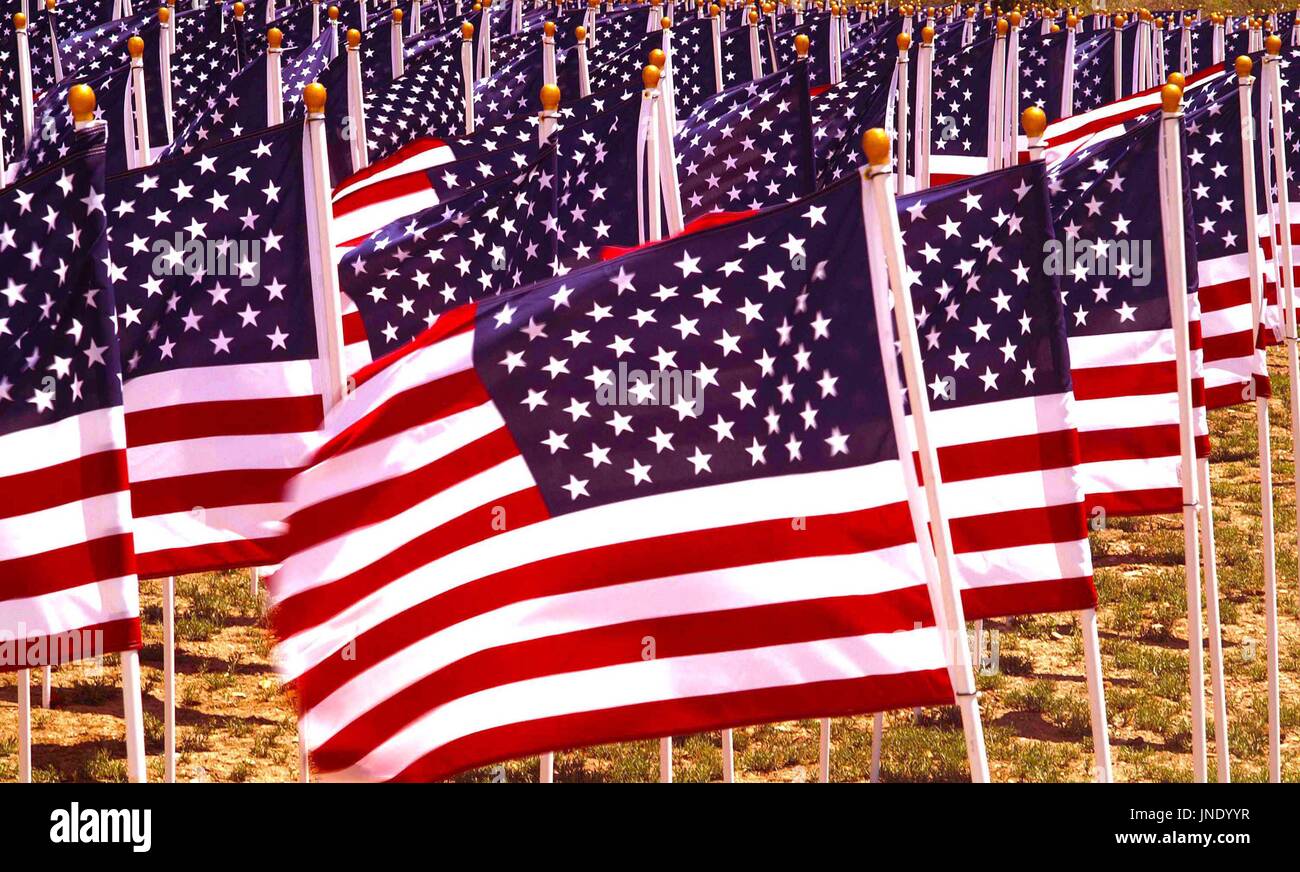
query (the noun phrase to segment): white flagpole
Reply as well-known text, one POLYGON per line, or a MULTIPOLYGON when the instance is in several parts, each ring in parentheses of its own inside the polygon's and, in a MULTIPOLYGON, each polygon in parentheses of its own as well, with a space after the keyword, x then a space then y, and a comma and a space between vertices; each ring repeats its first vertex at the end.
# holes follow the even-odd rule
MULTIPOLYGON (((1094 777, 1098 783, 1111 783, 1113 779, 1105 702, 1104 687, 1096 612, 1095 608, 1078 611, 1084 654, 1085 678, 1088 692, 1094 752, 1094 777)), ((1041 159, 1043 151, 1047 144, 1042 138, 1047 124, 1046 114, 1039 107, 1027 107, 1022 114, 1022 122, 1027 138, 1030 161, 1041 159)))
POLYGON ((711 35, 713 46, 713 66, 715 86, 715 93, 721 92, 724 88, 722 69, 721 27, 720 10, 717 5, 710 5, 709 13, 711 20, 711 35))
POLYGON ((1068 15, 1066 20, 1067 26, 1065 38, 1065 65, 1059 117, 1064 118, 1073 114, 1073 101, 1074 81, 1076 70, 1075 55, 1077 19, 1075 15, 1068 15))
POLYGON ((1009 28, 1007 42, 1006 80, 1004 84, 1003 145, 1004 153, 1002 165, 1006 167, 1012 166, 1018 162, 1018 149, 1017 120, 1019 116, 1019 74, 1020 60, 1019 43, 1021 16, 1019 12, 1013 11, 1009 17, 1009 28))
MULTIPOLYGON (((1280 692, 1276 584, 1276 554, 1273 512, 1271 446, 1267 398, 1256 395, 1252 381, 1249 392, 1256 405, 1257 440, 1261 483, 1261 544, 1265 590, 1266 649, 1268 693, 1269 781, 1277 784, 1281 779, 1280 692)), ((1250 212, 1246 225, 1246 233, 1251 285, 1253 330, 1257 332, 1262 321, 1264 301, 1259 259, 1258 227, 1253 219, 1256 194, 1253 159, 1255 125, 1252 115, 1251 90, 1255 81, 1252 75, 1253 61, 1247 56, 1241 56, 1234 62, 1237 75, 1242 138, 1243 198, 1250 212)))
POLYGON ((339 46, 339 34, 338 34, 340 23, 339 19, 340 11, 337 6, 332 5, 327 8, 327 15, 328 25, 333 32, 333 38, 329 46, 331 60, 337 59, 339 46))
POLYGON ((757 10, 750 8, 748 18, 748 32, 751 61, 751 77, 755 80, 762 76, 761 54, 759 45, 758 16, 757 10))
POLYGON ((880 783, 880 767, 883 737, 884 716, 882 712, 876 712, 873 717, 870 769, 869 779, 871 783, 880 783))
POLYGON ((164 735, 165 783, 176 783, 176 765, 175 708, 176 692, 175 649, 175 576, 167 576, 162 583, 164 687, 164 735))
POLYGON ((1112 74, 1113 100, 1118 101, 1125 96, 1123 88, 1123 66, 1125 60, 1123 54, 1123 28, 1126 20, 1124 15, 1115 15, 1113 26, 1112 55, 1112 74))
POLYGON ((32 779, 31 769, 32 759, 30 682, 30 668, 21 668, 17 672, 18 753, 18 782, 23 783, 31 783, 32 779))
MULTIPOLYGON (((422 28, 421 13, 421 4, 422 0, 412 0, 411 4, 410 23, 410 34, 413 36, 420 33, 422 28)), ((441 9, 439 5, 440 21, 441 24, 441 9)))
POLYGON ((464 135, 470 135, 475 131, 474 108, 474 71, 473 48, 474 24, 464 21, 461 25, 462 41, 461 61, 464 108, 464 135))
POLYGON ((64 76, 61 54, 56 36, 56 25, 57 15, 56 0, 46 0, 46 27, 51 56, 52 70, 55 83, 61 82, 64 76))
POLYGON ((930 165, 932 130, 932 104, 931 81, 933 73, 933 49, 934 28, 926 25, 921 32, 922 41, 918 52, 917 85, 917 104, 915 112, 915 132, 913 148, 915 155, 914 168, 915 190, 923 190, 930 187, 930 165))
MULTIPOLYGON (((1281 780, 1279 644, 1276 584, 1276 553, 1273 535, 1273 506, 1267 399, 1256 397, 1261 471, 1261 521, 1264 527, 1266 638, 1268 669, 1269 778, 1275 783, 1281 780)), ((1281 296, 1284 308, 1284 329, 1291 389, 1291 409, 1293 432, 1300 417, 1300 369, 1297 358, 1293 257, 1290 241, 1289 194, 1284 184, 1277 184, 1279 223, 1283 229, 1281 244, 1277 246, 1282 266, 1281 296)), ((1270 109, 1271 122, 1267 135, 1272 139, 1260 142, 1265 154, 1272 152, 1274 178, 1285 179, 1288 173, 1284 145, 1286 137, 1282 128, 1281 95, 1278 65, 1282 40, 1274 34, 1266 42, 1267 52, 1264 57, 1263 101, 1270 109)), ((1253 159, 1244 156, 1248 189, 1247 198, 1253 197, 1253 159)), ((1257 259, 1252 255, 1252 282, 1262 284, 1256 275, 1257 259)), ((1261 288, 1255 323, 1259 323, 1263 304, 1261 288)), ((1256 228, 1252 224, 1248 229, 1248 241, 1254 239, 1256 228)), ((1250 112, 1250 101, 1243 95, 1244 112, 1250 112)), ((1243 68, 1239 59, 1238 72, 1243 68)), ((1242 128, 1253 131, 1253 126, 1242 128)))
MULTIPOLYGON (((173 110, 171 84, 170 52, 168 47, 171 42, 171 10, 165 5, 158 9, 160 47, 159 52, 159 79, 164 127, 168 142, 173 141, 173 110)), ((236 3, 236 17, 242 21, 243 3, 236 3)))
POLYGON ((898 53, 896 65, 897 72, 896 76, 897 88, 895 128, 898 168, 895 179, 896 193, 900 195, 906 193, 909 112, 909 59, 908 54, 912 38, 906 33, 900 33, 896 38, 898 53))
POLYGON ((724 783, 734 783, 735 779, 734 756, 734 738, 732 729, 727 729, 722 731, 721 741, 722 745, 721 751, 722 755, 722 779, 724 783))
POLYGON ((829 783, 830 777, 831 723, 830 718, 824 718, 820 720, 819 763, 819 783, 829 783))
POLYGON ((144 40, 137 36, 131 36, 128 41, 128 49, 130 56, 130 77, 136 144, 134 151, 134 161, 131 165, 132 170, 151 164, 147 104, 146 100, 143 62, 144 40))
MULTIPOLYGON (((653 101, 655 126, 657 130, 657 142, 656 147, 659 164, 659 186, 668 235, 673 236, 684 231, 684 215, 681 199, 675 152, 674 137, 676 122, 671 104, 670 90, 665 92, 665 84, 671 90, 672 78, 670 63, 665 50, 651 50, 651 63, 661 71, 658 95, 653 101), (663 60, 664 67, 654 63, 655 59, 663 60)), ((664 34, 671 32, 665 29, 664 34)))
POLYGON ((392 31, 390 42, 391 75, 393 79, 399 79, 404 73, 404 51, 403 26, 404 14, 401 9, 395 8, 392 13, 391 25, 392 31))
POLYGON ((282 62, 281 58, 283 34, 279 29, 272 27, 268 31, 266 102, 267 108, 267 126, 275 126, 283 122, 283 101, 282 62))
POLYGON ((586 98, 590 93, 590 84, 587 54, 588 49, 587 40, 587 29, 580 25, 575 30, 576 44, 575 49, 577 54, 578 74, 580 98, 586 98))
MULTIPOLYGON (((675 86, 676 78, 670 60, 671 53, 672 29, 671 21, 665 16, 661 23, 661 47, 650 52, 650 63, 657 65, 661 71, 660 100, 658 101, 667 120, 667 130, 670 146, 678 128, 675 103, 675 86)), ((670 233, 677 232, 670 229, 670 233)))
POLYGON ((554 783, 554 752, 547 752, 540 755, 539 762, 539 783, 554 783))
MULTIPOLYGON (((555 36, 556 26, 554 22, 548 21, 543 25, 542 48, 542 58, 543 80, 544 84, 555 84, 557 80, 556 71, 555 46, 555 36)), ((585 52, 583 52, 583 59, 585 63, 585 52)))
POLYGON ((1000 168, 1003 151, 1001 141, 1003 130, 1002 115, 1005 108, 1004 100, 1002 99, 1004 78, 1006 70, 1006 39, 1008 25, 1005 19, 998 19, 996 25, 997 30, 992 54, 990 92, 991 103, 987 139, 988 156, 987 163, 989 171, 1000 168))
POLYGON ((49 710, 51 706, 52 680, 52 666, 47 665, 43 668, 42 673, 41 702, 42 708, 49 710))
POLYGON ((1224 19, 1222 15, 1215 13, 1211 15, 1212 27, 1212 63, 1216 64, 1224 62, 1225 49, 1224 19))
POLYGON ((346 34, 347 42, 347 88, 348 116, 350 120, 350 135, 349 139, 353 172, 359 171, 369 166, 364 95, 364 86, 362 80, 361 55, 360 47, 361 35, 357 29, 349 29, 346 34))
POLYGON ((34 127, 34 106, 29 37, 27 29, 28 20, 24 12, 15 13, 12 19, 16 38, 19 100, 22 129, 22 151, 26 150, 35 134, 34 127))
POLYGON ((1222 638, 1220 617, 1211 488, 1208 458, 1198 458, 1197 465, 1200 511, 1202 560, 1203 568, 1207 627, 1209 635, 1212 697, 1216 750, 1216 768, 1218 783, 1230 783, 1230 755, 1227 719, 1227 705, 1223 669, 1222 638))
POLYGON ((320 4, 321 0, 311 0, 312 5, 311 26, 311 39, 313 42, 319 37, 321 25, 320 18, 320 4))
POLYGON ((479 35, 478 48, 478 68, 480 77, 485 78, 491 75, 492 69, 491 42, 492 0, 482 0, 482 30, 479 35))
MULTIPOLYGON (((327 95, 325 87, 314 81, 303 88, 303 100, 306 110, 304 180, 308 210, 308 242, 312 260, 312 286, 318 348, 322 357, 319 368, 322 399, 326 412, 343 400, 345 389, 342 350, 341 304, 333 255, 332 213, 329 205, 330 182, 325 135, 325 107, 327 95)), ((299 720, 298 729, 300 782, 310 782, 310 767, 305 737, 299 720)))
POLYGON ((1180 456, 1180 473, 1183 503, 1184 555, 1188 616, 1189 672, 1194 777, 1199 784, 1207 781, 1201 584, 1199 572, 1198 515, 1195 435, 1191 393, 1191 361, 1183 231, 1181 172, 1181 88, 1170 83, 1162 89, 1163 110, 1160 135, 1161 164, 1160 186, 1163 216, 1163 240, 1168 296, 1174 333, 1179 412, 1180 456))
POLYGON ((914 466, 902 455, 906 443, 901 395, 896 388, 898 380, 893 344, 880 337, 881 355, 889 385, 890 404, 900 448, 900 466, 908 486, 912 520, 935 607, 936 622, 942 633, 954 692, 962 717, 972 782, 989 782, 988 764, 961 598, 955 584, 956 574, 948 518, 938 494, 942 485, 935 446, 928 432, 929 401, 924 382, 911 298, 907 288, 897 210, 889 180, 891 162, 888 134, 878 127, 864 134, 864 147, 871 167, 864 174, 864 214, 874 208, 874 221, 867 222, 869 228, 875 224, 884 238, 873 241, 868 229, 868 244, 877 252, 883 247, 889 297, 878 279, 879 257, 871 258, 878 321, 884 325, 889 298, 893 300, 893 310, 924 486, 917 484, 914 466))

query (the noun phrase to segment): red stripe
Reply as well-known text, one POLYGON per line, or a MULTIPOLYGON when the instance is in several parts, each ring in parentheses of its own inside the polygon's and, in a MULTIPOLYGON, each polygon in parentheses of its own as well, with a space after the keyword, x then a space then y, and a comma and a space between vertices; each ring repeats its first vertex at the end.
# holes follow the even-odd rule
MULTIPOLYGON (((1130 428, 1117 428, 1079 433, 1082 463, 1106 461, 1174 457, 1180 456, 1179 424, 1169 424, 1130 428)), ((1197 436, 1196 443, 1198 456, 1209 456, 1209 436, 1197 436)))
POLYGON ((398 164, 415 156, 448 145, 443 141, 434 137, 426 137, 410 142, 389 156, 350 176, 344 180, 334 189, 334 193, 368 179, 398 164))
POLYGON ((135 562, 131 533, 118 533, 31 555, 0 561, 0 602, 41 596, 105 580, 135 574, 135 562))
POLYGON ((1096 607, 1098 600, 1092 577, 1085 577, 1018 583, 968 589, 962 591, 963 610, 967 619, 972 620, 1030 614, 1039 614, 1076 611, 1096 607))
MULTIPOLYGON (((429 598, 362 634, 356 641, 357 659, 326 658, 300 677, 302 697, 307 708, 367 666, 456 623, 520 601, 652 579, 818 556, 862 553, 914 541, 907 504, 903 502, 860 511, 806 518, 806 529, 797 529, 787 518, 692 531, 594 547, 544 559, 477 578, 429 598)), ((350 592, 356 586, 375 591, 414 568, 434 561, 446 546, 436 540, 410 542, 385 559, 353 574, 336 594, 336 583, 312 592, 323 601, 312 606, 336 613, 356 602, 350 592)), ((278 616, 273 616, 278 637, 287 638, 278 616)))
MULTIPOLYGON (((1076 399, 1081 401, 1136 396, 1149 396, 1177 393, 1176 361, 1171 360, 1155 363, 1104 366, 1070 370, 1076 399)), ((1195 406, 1204 406, 1204 378, 1193 378, 1192 383, 1192 401, 1195 406)))
POLYGON ((1082 503, 1066 504, 984 514, 950 519, 949 525, 955 553, 970 553, 1048 543, 1074 542, 1087 538, 1087 528, 1082 503))
POLYGON ((1095 508, 1101 508, 1108 516, 1128 516, 1178 513, 1182 511, 1182 492, 1180 487, 1172 487, 1086 495, 1085 504, 1089 511, 1095 508))
POLYGON ((281 536, 257 539, 240 539, 223 542, 194 545, 141 553, 137 555, 139 577, 143 579, 275 564, 282 562, 287 557, 281 536))
POLYGON ((449 554, 493 537, 507 529, 520 529, 550 517, 538 490, 529 489, 507 495, 469 511, 405 543, 391 552, 380 557, 364 569, 322 587, 313 588, 285 599, 273 612, 273 621, 278 636, 285 638, 313 627, 335 616, 354 603, 377 591, 389 583, 449 554))
POLYGON ((126 450, 118 449, 91 454, 51 466, 13 475, 0 477, 0 518, 8 518, 48 509, 80 500, 126 490, 127 481, 126 450))
POLYGON ((1226 384, 1207 389, 1206 394, 1207 409, 1219 409, 1253 402, 1257 397, 1268 398, 1272 396, 1270 378, 1257 374, 1253 376, 1254 388, 1253 394, 1248 388, 1249 382, 1243 382, 1226 384))
POLYGON ((310 505, 294 513, 288 520, 291 531, 288 544, 292 552, 301 552, 319 543, 354 530, 386 520, 484 471, 521 454, 508 428, 502 427, 423 466, 396 477, 388 478, 310 505))
POLYGON ((1238 359, 1254 360, 1256 339, 1254 331, 1248 330, 1205 337, 1203 348, 1203 362, 1209 364, 1225 360, 1238 359))
POLYGON ((343 340, 345 345, 367 342, 368 338, 363 319, 359 312, 353 311, 342 316, 343 340))
POLYGON ((200 511, 206 509, 282 502, 285 484, 299 472, 299 468, 276 468, 278 469, 226 470, 168 477, 154 480, 133 482, 131 486, 131 502, 134 515, 139 518, 179 512, 200 511))
POLYGON ((950 705, 954 699, 945 668, 894 675, 881 675, 680 699, 581 713, 509 725, 468 736, 434 749, 397 776, 398 781, 428 781, 442 779, 466 770, 507 759, 601 743, 623 742, 669 735, 689 734, 731 727, 813 717, 834 717, 919 706, 950 705))
POLYGON ((933 626, 929 595, 924 584, 873 595, 829 598, 652 618, 598 627, 480 650, 424 676, 366 712, 313 751, 312 758, 323 770, 334 771, 352 766, 373 749, 428 712, 453 701, 487 689, 557 674, 577 672, 639 662, 643 659, 644 638, 654 638, 656 660, 911 630, 919 626, 933 626))
POLYGON ((966 481, 987 477, 1070 467, 1079 461, 1078 434, 1071 429, 948 446, 938 449, 941 478, 947 482, 966 481))
POLYGON ((330 458, 420 426, 486 404, 490 399, 475 370, 471 368, 407 389, 367 413, 328 441, 313 457, 313 466, 330 458))
POLYGON ((8 640, 0 641, 0 672, 10 672, 25 668, 61 664, 104 654, 139 649, 141 645, 141 625, 138 618, 123 618, 49 636, 32 636, 22 642, 8 640), (13 654, 22 654, 22 662, 12 662, 11 645, 13 654))
POLYGON ((366 207, 388 202, 395 199, 413 194, 429 191, 433 189, 426 171, 420 170, 392 177, 360 189, 334 201, 333 212, 336 219, 366 207))
POLYGON ((126 413, 127 445, 131 448, 182 440, 226 436, 255 435, 308 432, 319 428, 323 418, 323 404, 319 395, 308 396, 201 402, 172 405, 126 413))
POLYGON ((1198 289, 1197 296, 1202 315, 1216 311, 1252 303, 1249 278, 1248 275, 1241 278, 1223 281, 1215 285, 1203 286, 1198 289))

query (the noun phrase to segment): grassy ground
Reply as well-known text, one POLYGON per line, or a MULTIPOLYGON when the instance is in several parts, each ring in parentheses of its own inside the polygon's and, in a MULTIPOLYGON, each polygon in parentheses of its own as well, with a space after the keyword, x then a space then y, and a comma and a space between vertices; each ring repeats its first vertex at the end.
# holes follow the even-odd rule
MULTIPOLYGON (((1106 529, 1093 534, 1102 651, 1116 779, 1124 781, 1183 781, 1191 778, 1186 629, 1180 522, 1174 518, 1113 519, 1106 529)), ((185 781, 285 781, 297 777, 296 735, 291 702, 279 687, 269 664, 269 642, 243 572, 186 576, 178 582, 178 778, 185 781)), ((1091 739, 1078 624, 1070 614, 985 623, 998 636, 999 656, 997 672, 979 678, 992 774, 997 781, 1085 781, 1091 778, 1091 739)), ((1212 415, 1215 518, 1234 780, 1263 780, 1267 761, 1266 682, 1254 414, 1253 407, 1220 411, 1212 415)), ((33 711, 34 766, 37 779, 48 781, 125 780, 118 665, 109 657, 101 670, 79 664, 54 671, 54 708, 33 711)), ((1271 404, 1280 610, 1282 631, 1284 779, 1300 782, 1300 625, 1296 578, 1295 469, 1284 378, 1271 404)), ((961 726, 950 708, 886 715, 881 768, 883 781, 962 781, 968 777, 961 726)), ((816 781, 819 725, 806 720, 735 731, 737 777, 742 780, 816 781)), ((640 742, 559 754, 556 779, 567 781, 650 781, 658 776, 658 743, 640 742)), ((142 584, 145 643, 142 659, 150 780, 162 777, 162 712, 160 594, 156 581, 142 584)), ((833 721, 832 776, 835 780, 864 781, 870 766, 871 724, 867 717, 833 721)), ((722 777, 719 735, 678 736, 673 750, 677 780, 710 781, 722 777)), ((16 687, 12 673, 0 675, 0 782, 16 777, 16 687)), ((536 780, 536 758, 466 774, 463 781, 536 780)))

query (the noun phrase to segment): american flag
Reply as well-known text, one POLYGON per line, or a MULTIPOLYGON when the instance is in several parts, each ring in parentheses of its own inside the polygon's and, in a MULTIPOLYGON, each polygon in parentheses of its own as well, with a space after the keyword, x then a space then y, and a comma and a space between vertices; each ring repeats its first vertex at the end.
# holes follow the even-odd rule
POLYGON ((795 62, 789 69, 730 88, 708 100, 682 121, 675 142, 682 202, 687 222, 714 211, 755 210, 812 193, 814 184, 814 170, 807 65, 795 62))
POLYGON ((404 75, 368 96, 367 115, 367 137, 371 162, 388 156, 416 137, 427 135, 449 137, 463 133, 464 102, 462 88, 461 35, 457 32, 441 37, 437 43, 412 60, 404 75))
POLYGON ((856 171, 861 162, 861 134, 872 127, 887 127, 886 119, 892 117, 894 96, 897 86, 892 74, 879 75, 873 70, 863 70, 845 78, 836 85, 813 96, 811 103, 813 137, 818 187, 823 186, 856 171))
POLYGON ((140 572, 147 577, 276 562, 278 532, 267 524, 283 518, 280 489, 311 447, 321 420, 323 384, 313 300, 313 260, 308 249, 304 170, 304 122, 300 120, 109 179, 106 205, 112 217, 109 272, 115 293, 123 359, 126 421, 140 572))
POLYGON ((341 289, 356 304, 373 360, 413 339, 446 311, 553 275, 557 267, 555 245, 558 228, 552 214, 557 183, 554 151, 548 148, 538 160, 521 171, 511 172, 386 227, 347 252, 339 264, 341 289))
POLYGON ((989 93, 995 37, 986 37, 949 52, 935 54, 932 81, 931 183, 935 185, 984 173, 988 167, 988 145, 991 97, 989 93))
POLYGON ((1058 281, 1044 270, 1043 252, 1052 235, 1045 169, 1035 162, 899 198, 898 209, 930 407, 930 435, 938 449, 943 501, 949 515, 959 582, 968 619, 1096 607, 1080 473, 1079 435, 1074 426, 1069 356, 1058 281))
POLYGON ((1076 35, 1076 48, 1073 97, 1074 114, 1084 113, 1114 102, 1124 95, 1115 94, 1114 79, 1114 31, 1110 27, 1090 32, 1086 35, 1076 35))
POLYGON ((0 669, 73 659, 139 647, 141 637, 126 465, 126 446, 111 289, 104 278, 105 213, 102 133, 87 133, 68 157, 0 192, 0 487, 5 496, 0 509, 0 627, 7 643, 29 639, 25 662, 2 662, 0 669))
POLYGON ((65 76, 77 72, 91 74, 118 66, 127 59, 127 40, 134 34, 144 35, 144 31, 157 26, 157 10, 147 9, 133 15, 100 23, 84 31, 68 33, 60 31, 60 50, 65 76))
POLYGON ((107 125, 107 136, 105 160, 106 172, 110 174, 124 171, 128 167, 127 148, 135 148, 135 131, 132 111, 128 104, 131 95, 129 67, 124 65, 92 76, 76 75, 68 77, 45 93, 36 103, 33 112, 36 132, 22 158, 22 172, 27 175, 64 158, 74 149, 78 138, 67 101, 69 91, 76 84, 86 84, 94 90, 97 98, 96 118, 107 125))
MULTIPOLYGON (((1082 474, 1089 511, 1098 506, 1109 514, 1173 513, 1182 509, 1175 345, 1160 228, 1164 226, 1158 183, 1160 120, 1157 114, 1149 116, 1127 133, 1084 148, 1050 168, 1053 220, 1058 241, 1074 245, 1075 262, 1062 261, 1061 287, 1076 402, 1075 409, 1083 459, 1082 474), (1086 257, 1099 245, 1107 255, 1091 268, 1086 257), (1111 242, 1137 248, 1112 248, 1111 242)), ((1188 306, 1192 352, 1193 395, 1198 456, 1208 456, 1208 431, 1205 417, 1194 245, 1187 245, 1188 306)), ((1190 203, 1185 202, 1185 227, 1191 228, 1190 203)))
POLYGON ((675 240, 446 314, 430 330, 364 374, 357 391, 326 422, 327 443, 293 484, 292 553, 271 581, 279 667, 299 692, 302 733, 316 769, 327 779, 422 780, 540 751, 787 719, 951 702, 952 693, 923 575, 887 397, 869 285, 858 178, 734 224, 675 240), (680 373, 677 399, 623 378, 636 370, 680 373), (799 245, 806 260, 800 269, 790 259, 799 245))
POLYGON ((708 18, 692 18, 678 21, 670 31, 669 65, 672 72, 675 107, 679 118, 685 117, 704 101, 716 93, 715 56, 713 37, 713 21, 708 18))
MULTIPOLYGON (((721 35, 722 50, 723 80, 724 88, 753 79, 753 57, 749 26, 747 23, 724 31, 721 35)), ((758 61, 760 74, 764 71, 762 44, 761 38, 758 61)))
MULTIPOLYGON (((1242 157, 1242 127, 1237 76, 1225 74, 1196 91, 1185 108, 1186 150, 1183 167, 1189 181, 1198 276, 1198 300, 1200 305, 1206 399, 1209 409, 1251 401, 1256 396, 1270 396, 1271 390, 1261 339, 1261 324, 1254 321, 1245 225, 1255 206, 1245 202, 1242 157)), ((1256 267, 1263 274, 1262 260, 1256 267)), ((1258 82, 1250 90, 1258 92, 1258 82)))
POLYGON ((1021 107, 1036 106, 1043 109, 1049 121, 1061 118, 1061 103, 1068 60, 1065 53, 1067 32, 1063 29, 1055 33, 1042 33, 1032 28, 1022 28, 1020 35, 1020 65, 1019 78, 1021 107))
MULTIPOLYGON (((214 90, 203 99, 202 111, 196 112, 187 125, 177 128, 175 138, 160 155, 160 161, 187 154, 195 149, 233 139, 266 127, 267 115, 267 70, 268 56, 264 53, 247 66, 222 79, 214 90)), ((300 101, 291 108, 304 111, 300 101)))

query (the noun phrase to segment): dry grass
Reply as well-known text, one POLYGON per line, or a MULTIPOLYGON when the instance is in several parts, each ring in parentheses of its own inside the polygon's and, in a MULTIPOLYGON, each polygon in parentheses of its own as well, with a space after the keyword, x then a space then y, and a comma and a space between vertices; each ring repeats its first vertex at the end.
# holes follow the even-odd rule
MULTIPOLYGON (((1101 642, 1116 778, 1123 781, 1175 781, 1191 779, 1182 541, 1178 518, 1117 519, 1092 537, 1100 599, 1101 642)), ((279 688, 269 665, 267 636, 243 572, 186 576, 178 586, 178 669, 179 779, 187 781, 285 781, 297 777, 296 735, 291 701, 279 688)), ((1070 614, 985 623, 999 634, 1000 658, 998 673, 979 677, 992 773, 1000 781, 1085 781, 1091 779, 1091 744, 1078 625, 1070 614)), ((1253 408, 1214 413, 1214 501, 1234 780, 1262 780, 1267 762, 1263 612, 1253 408)), ((82 664, 54 671, 55 707, 34 712, 34 767, 40 780, 113 781, 125 778, 117 660, 110 658, 100 673, 82 664)), ((1295 468, 1283 377, 1271 404, 1282 642, 1284 779, 1300 781, 1300 623, 1297 619, 1295 468)), ((889 713, 883 739, 882 776, 885 781, 948 781, 968 778, 961 729, 951 709, 889 713)), ((737 778, 758 781, 816 781, 818 725, 806 720, 736 730, 737 778)), ((657 742, 639 742, 557 754, 556 778, 568 781, 651 781, 658 776, 657 742)), ((150 778, 161 777, 162 713, 160 594, 156 581, 142 584, 145 624, 144 687, 150 778)), ((870 717, 835 720, 831 770, 835 780, 864 781, 870 766, 870 717)), ((675 775, 681 781, 715 781, 721 777, 720 738, 709 734, 677 738, 674 750, 675 775)), ((15 683, 12 675, 0 675, 0 781, 16 777, 15 683)), ((462 780, 536 780, 536 758, 467 773, 462 780)))

